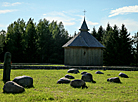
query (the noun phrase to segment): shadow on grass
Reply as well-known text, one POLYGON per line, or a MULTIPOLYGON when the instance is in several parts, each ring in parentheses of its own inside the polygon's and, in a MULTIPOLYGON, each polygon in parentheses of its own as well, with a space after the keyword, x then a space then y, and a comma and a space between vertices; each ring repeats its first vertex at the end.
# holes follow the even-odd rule
POLYGON ((1 92, 6 95, 7 93, 7 95, 12 94, 14 95, 19 94, 25 93, 25 91, 21 92, 1 92))

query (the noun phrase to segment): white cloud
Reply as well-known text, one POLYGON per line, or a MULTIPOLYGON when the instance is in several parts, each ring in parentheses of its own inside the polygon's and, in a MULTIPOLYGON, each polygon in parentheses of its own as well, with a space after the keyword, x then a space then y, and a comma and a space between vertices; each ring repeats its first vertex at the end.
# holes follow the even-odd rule
POLYGON ((0 27, 6 27, 6 25, 0 24, 0 27))
POLYGON ((104 20, 101 22, 105 29, 107 27, 107 23, 108 23, 112 26, 113 26, 116 24, 120 29, 123 23, 126 27, 128 31, 128 32, 132 33, 130 32, 137 32, 138 30, 138 22, 131 19, 122 19, 116 18, 118 19, 108 19, 104 20))
POLYGON ((57 23, 61 22, 65 25, 67 26, 70 25, 74 25, 76 23, 74 22, 73 22, 71 18, 69 19, 67 19, 63 17, 56 17, 48 16, 44 18, 48 19, 46 20, 52 21, 54 21, 52 20, 59 22, 57 23))
POLYGON ((74 25, 75 24, 74 20, 76 19, 72 17, 67 15, 65 12, 66 11, 60 12, 53 11, 55 12, 46 13, 48 14, 43 14, 43 17, 50 21, 54 21, 53 20, 58 22, 58 23, 62 21, 65 26, 74 25))
POLYGON ((88 22, 88 25, 98 25, 99 23, 94 22, 96 23, 90 21, 86 21, 88 22))
POLYGON ((5 13, 17 11, 18 10, 0 10, 0 14, 5 13))
POLYGON ((124 15, 122 14, 132 13, 136 13, 137 12, 138 14, 138 5, 134 5, 136 6, 124 6, 126 7, 119 8, 115 10, 111 10, 110 14, 112 14, 107 17, 112 17, 120 14, 124 15))
POLYGON ((4 7, 11 6, 15 6, 21 4, 20 2, 11 3, 7 2, 4 2, 2 6, 6 6, 4 7))

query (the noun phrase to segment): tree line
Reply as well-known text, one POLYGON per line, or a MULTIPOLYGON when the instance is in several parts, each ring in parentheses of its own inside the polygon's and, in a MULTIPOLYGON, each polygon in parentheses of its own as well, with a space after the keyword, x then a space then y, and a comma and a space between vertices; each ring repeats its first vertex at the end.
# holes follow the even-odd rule
POLYGON ((17 63, 63 63, 64 59, 64 50, 62 47, 62 45, 66 43, 70 38, 67 31, 66 31, 62 22, 58 23, 55 21, 49 22, 48 20, 44 19, 42 20, 41 18, 38 23, 39 24, 34 23, 34 20, 30 18, 27 23, 22 19, 19 19, 13 23, 10 24, 7 29, 7 32, 3 30, 0 31, 0 60, 3 61, 3 57, 5 52, 8 51, 12 54, 12 62, 17 63))
POLYGON ((121 29, 120 29, 115 24, 112 28, 108 22, 106 29, 104 29, 101 25, 98 30, 97 32, 95 28, 92 29, 94 30, 90 33, 107 48, 103 49, 103 59, 104 57, 103 61, 104 65, 122 65, 120 66, 125 65, 138 65, 138 31, 134 36, 130 37, 130 33, 128 33, 127 29, 124 24, 122 24, 121 29))
MULTIPOLYGON (((66 31, 62 22, 58 23, 55 21, 49 22, 48 20, 44 19, 40 19, 37 25, 32 18, 30 18, 26 23, 23 19, 19 19, 13 23, 10 24, 7 28, 7 32, 3 30, 0 31, 0 59, 2 63, 3 61, 4 53, 8 51, 11 52, 12 56, 12 62, 17 63, 64 63, 64 50, 62 47, 66 42, 72 38, 67 31, 66 31)), ((103 58, 104 65, 138 65, 138 32, 132 37, 130 37, 130 33, 128 33, 127 29, 123 23, 120 30, 115 24, 112 28, 109 23, 108 23, 106 28, 104 29, 101 25, 97 31, 96 32, 95 26, 93 29, 91 33, 98 41, 106 47, 103 51, 104 52, 103 56, 104 60, 103 58)), ((76 31, 75 34, 73 35, 76 35, 76 31)))

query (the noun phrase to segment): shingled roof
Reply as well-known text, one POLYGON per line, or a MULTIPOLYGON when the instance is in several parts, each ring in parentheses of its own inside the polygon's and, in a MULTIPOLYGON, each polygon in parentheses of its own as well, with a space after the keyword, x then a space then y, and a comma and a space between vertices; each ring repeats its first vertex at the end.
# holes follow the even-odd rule
POLYGON ((85 19, 85 17, 82 25, 80 29, 78 30, 82 31, 70 40, 64 45, 61 47, 94 47, 101 48, 105 48, 95 37, 88 32, 89 29, 88 29, 85 19))

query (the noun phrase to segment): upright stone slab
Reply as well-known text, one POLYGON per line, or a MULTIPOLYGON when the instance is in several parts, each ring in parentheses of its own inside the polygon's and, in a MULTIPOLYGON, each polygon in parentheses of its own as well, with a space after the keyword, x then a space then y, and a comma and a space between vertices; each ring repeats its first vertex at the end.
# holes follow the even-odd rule
POLYGON ((6 52, 4 57, 4 61, 3 74, 3 81, 6 81, 4 82, 9 81, 10 81, 10 77, 11 67, 11 53, 10 52, 6 52))
POLYGON ((24 87, 23 87, 12 81, 7 81, 4 86, 3 88, 3 92, 6 93, 21 93, 25 91, 24 87))

